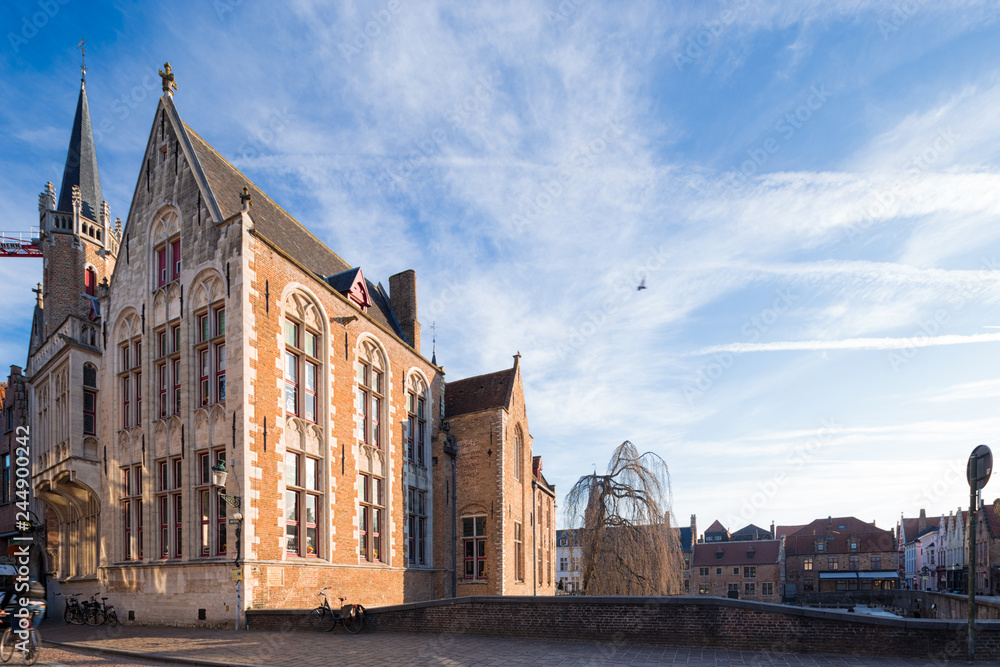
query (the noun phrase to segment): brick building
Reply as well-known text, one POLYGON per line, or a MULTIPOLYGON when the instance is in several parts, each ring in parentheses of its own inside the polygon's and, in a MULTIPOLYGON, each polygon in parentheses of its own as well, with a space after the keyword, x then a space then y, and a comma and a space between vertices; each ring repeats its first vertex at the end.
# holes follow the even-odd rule
POLYGON ((321 586, 368 607, 448 596, 463 591, 537 594, 552 592, 554 490, 541 475, 541 458, 532 454, 517 362, 503 404, 450 419, 448 439, 440 431, 445 390, 443 369, 421 355, 415 273, 407 270, 390 277, 388 291, 328 248, 249 181, 182 121, 165 78, 125 225, 112 222, 101 192, 84 82, 81 87, 61 191, 47 184, 39 203, 44 282, 38 296, 29 357, 35 495, 44 506, 55 591, 91 593, 99 586, 136 622, 230 625, 244 608, 312 607, 321 586), (466 578, 464 556, 473 544, 473 574, 466 578), (489 542, 477 563, 480 533, 489 542))
POLYGON ((828 518, 812 521, 785 538, 787 598, 796 595, 842 591, 891 589, 899 586, 899 554, 893 532, 882 529, 853 517, 828 518))
POLYGON ((714 541, 695 544, 691 561, 690 592, 694 594, 776 602, 781 602, 784 579, 785 555, 782 540, 729 541, 714 541))
POLYGON ((556 585, 555 487, 548 484, 543 475, 541 456, 534 456, 524 401, 518 353, 510 369, 448 383, 445 398, 445 419, 457 449, 455 480, 458 541, 456 577, 458 595, 498 594, 505 595, 554 594, 556 585))

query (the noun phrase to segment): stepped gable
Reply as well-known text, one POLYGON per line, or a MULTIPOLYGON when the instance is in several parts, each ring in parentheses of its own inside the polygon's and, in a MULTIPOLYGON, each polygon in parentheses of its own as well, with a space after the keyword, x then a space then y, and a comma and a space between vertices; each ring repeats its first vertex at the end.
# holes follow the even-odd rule
POLYGON ((513 389, 516 367, 500 371, 447 383, 445 394, 445 418, 494 408, 508 408, 513 389))
MULTIPOLYGON (((248 178, 232 165, 186 124, 181 122, 205 179, 217 204, 223 221, 241 213, 243 205, 240 196, 244 187, 248 188, 252 203, 249 213, 253 221, 254 232, 267 239, 310 271, 323 278, 346 271, 353 268, 272 200, 248 178)), ((388 299, 383 289, 365 280, 374 306, 366 314, 399 337, 406 340, 391 311, 388 299)))

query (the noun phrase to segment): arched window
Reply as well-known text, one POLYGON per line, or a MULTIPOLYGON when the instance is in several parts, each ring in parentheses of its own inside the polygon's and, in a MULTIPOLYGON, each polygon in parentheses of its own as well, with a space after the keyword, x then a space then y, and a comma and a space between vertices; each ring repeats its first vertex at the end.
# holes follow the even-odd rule
POLYGON ((426 456, 427 428, 427 412, 428 400, 426 384, 418 375, 412 375, 407 385, 406 405, 407 409, 407 429, 406 458, 408 462, 421 466, 425 466, 426 456))
POLYGON ((285 403, 285 410, 287 414, 299 417, 315 424, 318 420, 320 377, 321 334, 317 331, 292 315, 287 315, 284 323, 285 403))
POLYGON ((522 478, 522 471, 524 458, 522 433, 520 425, 516 425, 514 435, 513 459, 514 471, 514 479, 520 481, 522 478))
POLYGON ((382 448, 384 443, 383 412, 386 386, 385 379, 385 361, 381 352, 372 342, 366 341, 362 346, 357 364, 357 390, 356 401, 359 430, 359 441, 376 448, 382 448))

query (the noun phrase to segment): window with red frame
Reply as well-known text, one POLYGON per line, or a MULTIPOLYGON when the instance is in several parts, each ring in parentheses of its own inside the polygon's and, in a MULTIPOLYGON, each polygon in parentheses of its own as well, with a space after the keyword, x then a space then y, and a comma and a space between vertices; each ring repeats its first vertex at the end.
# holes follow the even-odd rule
POLYGON ((409 564, 422 565, 426 564, 425 544, 426 534, 426 492, 422 490, 411 487, 408 490, 408 546, 407 551, 409 564))
POLYGON ((321 350, 319 334, 307 328, 301 323, 287 318, 284 325, 285 353, 285 411, 314 423, 318 421, 320 362, 318 356, 321 350))
POLYGON ((361 426, 361 441, 373 447, 380 448, 382 443, 381 417, 383 396, 383 373, 365 360, 358 363, 357 374, 357 401, 358 421, 361 426))
POLYGON ((485 580, 487 576, 486 537, 486 518, 485 515, 462 517, 462 533, 464 557, 464 578, 470 580, 485 580))
POLYGON ((157 273, 157 287, 161 287, 170 282, 178 280, 180 276, 181 266, 181 252, 179 237, 161 246, 156 249, 157 273))
POLYGON ((90 296, 95 296, 96 280, 96 274, 94 270, 88 267, 85 271, 85 293, 90 296))
POLYGON ((227 545, 226 516, 225 504, 214 489, 210 486, 212 482, 212 466, 225 461, 225 449, 222 448, 198 454, 199 487, 197 491, 199 518, 199 555, 204 557, 213 555, 226 555, 227 545))
POLYGON ((142 499, 142 466, 138 464, 121 468, 122 491, 121 504, 123 535, 122 548, 122 560, 129 561, 143 560, 143 522, 142 499))

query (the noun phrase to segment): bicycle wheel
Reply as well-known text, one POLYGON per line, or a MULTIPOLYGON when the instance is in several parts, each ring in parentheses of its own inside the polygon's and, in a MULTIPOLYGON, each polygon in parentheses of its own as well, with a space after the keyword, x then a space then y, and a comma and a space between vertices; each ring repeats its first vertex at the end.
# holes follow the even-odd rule
POLYGON ((11 628, 7 628, 0 639, 0 661, 5 663, 9 661, 13 655, 15 640, 13 636, 11 628))
POLYGON ((73 624, 79 625, 83 625, 85 622, 85 617, 84 610, 78 605, 74 606, 70 612, 69 622, 73 624))
POLYGON ((357 634, 362 630, 364 618, 364 608, 360 605, 353 605, 353 613, 345 614, 342 611, 341 619, 346 630, 353 634, 357 634))
POLYGON ((110 609, 107 614, 106 619, 107 624, 113 627, 117 627, 119 623, 119 620, 115 611, 110 609))
POLYGON ((28 644, 23 656, 25 664, 32 665, 38 661, 41 650, 40 641, 40 637, 37 631, 33 627, 30 632, 28 644))
POLYGON ((106 621, 102 610, 96 607, 92 607, 86 610, 85 619, 86 624, 92 626, 100 626, 106 621))
POLYGON ((321 606, 312 610, 309 614, 309 623, 312 628, 317 631, 327 632, 333 629, 336 623, 336 620, 328 608, 321 606))
POLYGON ((64 615, 63 615, 65 623, 69 624, 75 622, 72 620, 73 614, 73 607, 67 603, 64 609, 64 615))

